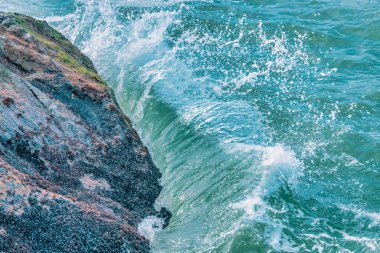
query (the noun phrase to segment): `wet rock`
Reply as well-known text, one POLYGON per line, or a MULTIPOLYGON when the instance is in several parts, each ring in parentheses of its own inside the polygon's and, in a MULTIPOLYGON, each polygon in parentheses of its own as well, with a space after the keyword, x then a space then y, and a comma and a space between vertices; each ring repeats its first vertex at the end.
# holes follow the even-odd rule
POLYGON ((4 98, 3 100, 3 104, 9 108, 9 107, 15 103, 13 99, 11 98, 4 98))
POLYGON ((158 212, 154 207, 154 203, 161 189, 159 183, 160 173, 153 163, 147 149, 142 143, 127 117, 122 113, 114 98, 112 91, 98 75, 91 61, 59 33, 43 22, 22 15, 0 13, 0 102, 0 175, 0 252, 149 252, 149 241, 137 233, 137 225, 143 218, 153 215, 163 218, 166 226, 171 215, 165 208, 158 212))

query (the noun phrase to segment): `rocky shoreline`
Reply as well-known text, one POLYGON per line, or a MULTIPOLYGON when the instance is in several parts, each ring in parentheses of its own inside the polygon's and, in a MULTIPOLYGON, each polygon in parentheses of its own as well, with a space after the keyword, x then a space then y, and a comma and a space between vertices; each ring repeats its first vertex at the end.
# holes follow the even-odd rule
POLYGON ((153 163, 148 151, 133 128, 130 121, 119 108, 112 91, 98 75, 91 61, 58 32, 42 21, 18 14, 0 13, 0 252, 55 252, 149 252, 149 241, 137 232, 137 226, 145 217, 153 215, 164 219, 164 225, 168 224, 171 214, 164 207, 159 211, 155 211, 154 204, 161 190, 159 182, 160 173, 153 163))

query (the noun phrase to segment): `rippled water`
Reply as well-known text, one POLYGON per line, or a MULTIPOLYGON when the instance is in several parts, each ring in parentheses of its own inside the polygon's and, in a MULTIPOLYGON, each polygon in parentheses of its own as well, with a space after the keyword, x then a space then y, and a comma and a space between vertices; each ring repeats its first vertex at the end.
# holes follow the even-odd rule
POLYGON ((169 226, 162 232, 150 226, 158 221, 152 218, 144 221, 139 229, 150 238, 153 252, 380 252, 380 1, 362 0, 310 1, 255 1, 105 0, 31 0, 27 3, 19 0, 0 0, 0 10, 21 12, 46 20, 69 38, 93 60, 99 71, 115 90, 118 100, 125 111, 133 120, 163 174, 162 183, 164 187, 157 205, 165 205, 172 211, 173 217, 169 226))

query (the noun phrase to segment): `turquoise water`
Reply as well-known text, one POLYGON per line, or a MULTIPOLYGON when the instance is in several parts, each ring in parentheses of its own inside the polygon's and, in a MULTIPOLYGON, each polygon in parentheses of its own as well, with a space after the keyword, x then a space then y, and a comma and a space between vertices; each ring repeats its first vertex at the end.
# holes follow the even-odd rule
POLYGON ((132 119, 163 175, 162 180, 163 190, 156 205, 165 205, 174 213, 170 224, 164 231, 149 226, 158 220, 151 217, 142 223, 139 230, 151 240, 153 252, 380 252, 380 1, 362 0, 310 1, 257 1, 103 0, 63 0, 59 1, 33 0, 26 2, 18 0, 0 0, 0 10, 24 13, 46 20, 82 49, 94 62, 101 75, 112 86, 123 109, 132 119))

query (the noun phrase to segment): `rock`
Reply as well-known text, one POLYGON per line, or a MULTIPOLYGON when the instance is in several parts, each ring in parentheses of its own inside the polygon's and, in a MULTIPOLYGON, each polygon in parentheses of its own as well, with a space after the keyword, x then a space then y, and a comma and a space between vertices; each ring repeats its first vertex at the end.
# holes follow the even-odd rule
POLYGON ((161 190, 159 183, 160 173, 153 163, 148 151, 133 128, 129 119, 123 114, 114 98, 112 91, 98 75, 91 61, 58 32, 52 28, 45 22, 21 15, 0 13, 0 252, 52 252, 149 252, 149 241, 137 233, 137 224, 146 217, 154 215, 165 219, 166 226, 172 214, 165 209, 156 212, 154 203, 161 190))

